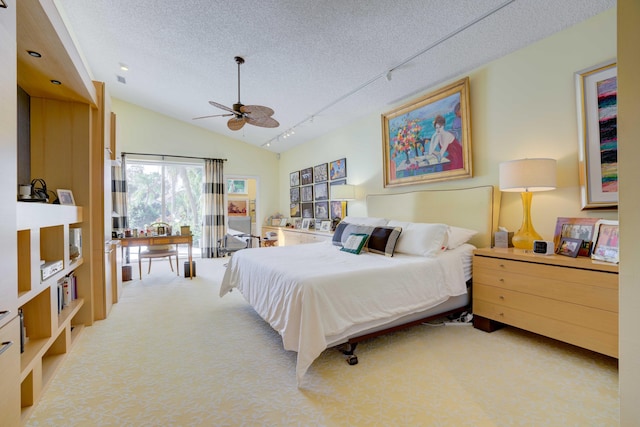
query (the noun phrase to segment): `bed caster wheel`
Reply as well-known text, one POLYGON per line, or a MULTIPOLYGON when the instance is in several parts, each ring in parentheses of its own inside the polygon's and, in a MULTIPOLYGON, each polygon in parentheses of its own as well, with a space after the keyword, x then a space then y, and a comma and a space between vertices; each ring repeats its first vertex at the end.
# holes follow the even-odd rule
POLYGON ((347 363, 350 365, 354 365, 358 364, 358 360, 357 356, 353 355, 347 357, 347 363))

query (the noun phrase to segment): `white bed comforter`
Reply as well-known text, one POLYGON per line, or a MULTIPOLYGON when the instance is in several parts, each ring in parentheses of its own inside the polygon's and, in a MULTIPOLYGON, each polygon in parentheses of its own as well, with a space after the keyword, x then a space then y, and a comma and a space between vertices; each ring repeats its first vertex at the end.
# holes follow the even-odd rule
POLYGON ((299 386, 305 373, 312 363, 328 346, 345 342, 347 329, 353 334, 353 326, 361 324, 386 324, 406 315, 434 307, 451 297, 466 294, 465 275, 460 254, 470 254, 469 246, 446 252, 435 258, 429 258, 396 254, 392 257, 366 253, 355 255, 341 251, 326 241, 321 243, 279 247, 246 249, 235 253, 230 259, 220 289, 221 297, 236 287, 247 301, 282 337, 284 348, 297 352, 296 374, 299 386))

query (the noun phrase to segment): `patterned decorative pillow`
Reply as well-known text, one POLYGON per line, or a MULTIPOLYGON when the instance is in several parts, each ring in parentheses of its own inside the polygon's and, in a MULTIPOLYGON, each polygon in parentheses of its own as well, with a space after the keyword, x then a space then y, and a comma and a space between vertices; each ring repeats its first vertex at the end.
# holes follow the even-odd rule
POLYGON ((345 241, 344 246, 339 250, 355 254, 360 254, 361 250, 366 245, 369 235, 367 234, 355 233, 351 233, 345 241))
POLYGON ((392 257, 394 253, 396 245, 402 231, 402 227, 391 227, 386 226, 382 227, 375 227, 371 233, 367 243, 368 252, 384 255, 390 257, 392 257))
POLYGON ((350 234, 365 234, 370 235, 375 227, 373 226, 356 224, 348 223, 344 229, 341 238, 341 245, 344 246, 346 240, 349 238, 350 234))

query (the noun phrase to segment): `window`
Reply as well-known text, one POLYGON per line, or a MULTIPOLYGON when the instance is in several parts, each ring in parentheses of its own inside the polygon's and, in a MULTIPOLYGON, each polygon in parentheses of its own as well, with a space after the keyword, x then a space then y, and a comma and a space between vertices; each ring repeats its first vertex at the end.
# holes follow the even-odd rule
POLYGON ((170 224, 172 234, 179 232, 180 226, 189 225, 193 236, 193 246, 196 251, 199 247, 200 240, 202 233, 202 189, 204 169, 203 164, 169 162, 165 161, 146 161, 127 159, 126 170, 129 224, 131 229, 144 230, 156 222, 164 222, 170 224))

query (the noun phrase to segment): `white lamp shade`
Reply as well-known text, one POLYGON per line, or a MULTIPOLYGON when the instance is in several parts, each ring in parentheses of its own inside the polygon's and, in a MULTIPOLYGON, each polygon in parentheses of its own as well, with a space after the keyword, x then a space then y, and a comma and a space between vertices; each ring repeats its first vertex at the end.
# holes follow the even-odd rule
POLYGON ((536 158, 534 159, 523 159, 504 162, 500 163, 499 168, 499 182, 500 190, 506 192, 527 192, 548 191, 556 188, 556 159, 536 158))
POLYGON ((332 200, 351 200, 355 199, 355 186, 346 184, 344 185, 336 185, 330 186, 331 190, 330 191, 332 200))

